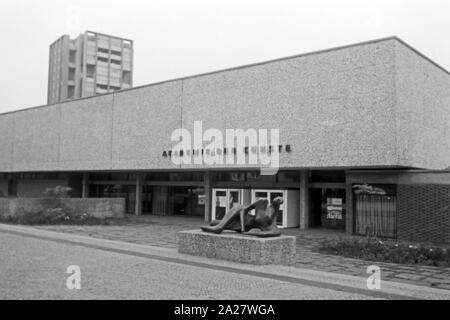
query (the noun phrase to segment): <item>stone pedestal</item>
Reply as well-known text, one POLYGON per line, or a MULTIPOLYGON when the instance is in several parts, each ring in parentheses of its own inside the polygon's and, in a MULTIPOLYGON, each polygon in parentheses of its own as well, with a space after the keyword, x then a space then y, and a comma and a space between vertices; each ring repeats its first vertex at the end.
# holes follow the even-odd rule
POLYGON ((178 233, 178 252, 193 255, 258 265, 274 264, 285 265, 291 265, 295 263, 296 247, 296 238, 293 236, 284 236, 269 238, 260 238, 244 235, 231 231, 225 231, 221 234, 216 234, 208 233, 198 230, 184 231, 178 233))

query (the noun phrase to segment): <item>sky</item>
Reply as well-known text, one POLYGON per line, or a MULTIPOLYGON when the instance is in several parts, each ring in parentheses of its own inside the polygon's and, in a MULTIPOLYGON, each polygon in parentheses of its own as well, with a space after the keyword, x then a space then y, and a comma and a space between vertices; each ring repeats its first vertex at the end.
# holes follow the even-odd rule
POLYGON ((139 0, 2 0, 0 10, 0 38, 2 42, 0 58, 3 63, 0 79, 0 113, 46 104, 47 97, 49 45, 63 34, 68 34, 74 37, 87 30, 110 34, 134 40, 134 86, 138 86, 171 79, 344 45, 396 35, 445 68, 450 71, 450 0, 280 0, 154 0, 149 1, 139 0))

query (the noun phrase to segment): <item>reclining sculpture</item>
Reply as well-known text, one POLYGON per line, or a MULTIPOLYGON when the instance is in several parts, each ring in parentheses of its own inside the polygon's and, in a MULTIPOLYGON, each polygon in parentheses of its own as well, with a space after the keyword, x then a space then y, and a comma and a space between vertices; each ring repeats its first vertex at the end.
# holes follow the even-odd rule
POLYGON ((264 199, 260 199, 248 206, 238 205, 227 212, 222 220, 216 220, 212 222, 210 226, 201 227, 202 231, 219 234, 224 230, 231 230, 242 233, 246 235, 251 235, 259 237, 276 237, 281 235, 280 229, 278 229, 276 221, 280 206, 283 202, 282 197, 276 197, 268 207, 268 200, 264 199), (250 215, 250 211, 255 210, 255 215, 250 215))

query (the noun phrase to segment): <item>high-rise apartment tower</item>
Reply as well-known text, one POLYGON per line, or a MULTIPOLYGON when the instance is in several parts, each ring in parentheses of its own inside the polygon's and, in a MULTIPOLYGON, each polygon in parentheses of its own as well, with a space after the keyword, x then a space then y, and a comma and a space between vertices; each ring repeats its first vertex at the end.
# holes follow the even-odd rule
POLYGON ((72 40, 69 35, 65 35, 57 40, 50 46, 48 92, 48 104, 95 95, 132 87, 133 75, 133 41, 95 32, 87 31, 72 40))

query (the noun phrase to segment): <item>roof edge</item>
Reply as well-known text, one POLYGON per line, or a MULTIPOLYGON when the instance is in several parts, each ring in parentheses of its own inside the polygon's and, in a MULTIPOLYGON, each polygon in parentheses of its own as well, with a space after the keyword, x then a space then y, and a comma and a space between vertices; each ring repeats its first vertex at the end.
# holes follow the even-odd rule
POLYGON ((442 66, 424 54, 415 48, 396 36, 392 37, 395 39, 403 45, 418 55, 422 58, 426 60, 449 75, 450 75, 450 71, 446 69, 442 66))
POLYGON ((394 40, 398 41, 417 54, 450 75, 450 72, 411 46, 397 36, 388 36, 390 37, 385 37, 346 45, 333 47, 289 56, 269 60, 233 67, 192 75, 171 79, 161 81, 121 90, 98 95, 76 99, 58 102, 57 103, 41 105, 14 110, 2 113, 0 113, 0 116, 6 115, 19 112, 42 108, 59 104, 73 102, 87 99, 91 99, 103 96, 118 94, 130 91, 173 82, 186 80, 199 77, 231 71, 248 68, 271 63, 293 59, 306 56, 334 51, 381 42, 385 41, 394 40))

